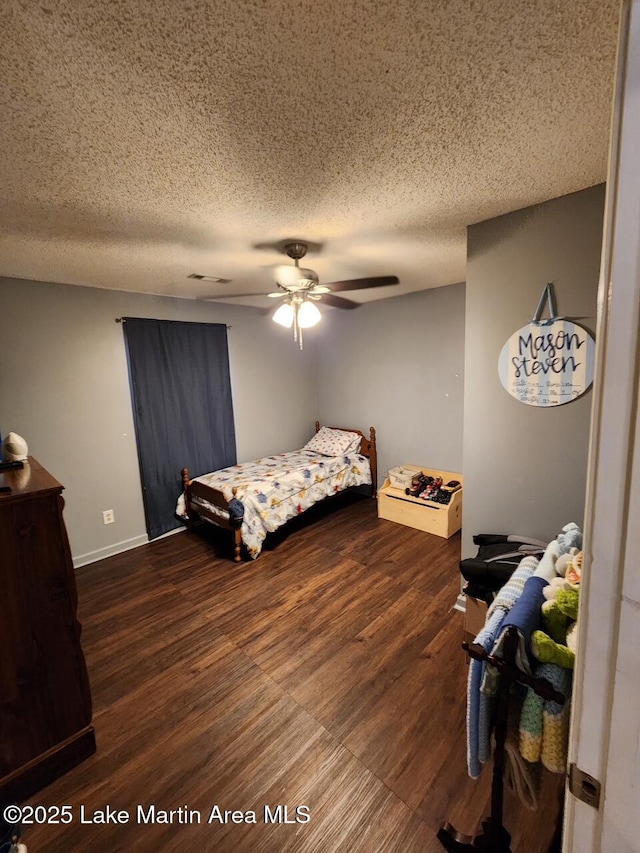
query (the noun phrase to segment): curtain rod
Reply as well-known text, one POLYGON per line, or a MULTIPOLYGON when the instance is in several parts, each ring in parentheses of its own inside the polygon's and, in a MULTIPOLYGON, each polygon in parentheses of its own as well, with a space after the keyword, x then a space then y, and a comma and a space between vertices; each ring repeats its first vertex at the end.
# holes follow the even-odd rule
MULTIPOLYGON (((115 318, 115 322, 118 323, 123 323, 123 325, 126 321, 126 318, 122 317, 118 317, 120 318, 115 318)), ((231 325, 226 324, 226 328, 228 329, 232 329, 234 327, 231 325)), ((177 321, 180 322, 185 322, 183 321, 177 321)), ((185 321, 188 322, 192 322, 190 321, 185 321)))

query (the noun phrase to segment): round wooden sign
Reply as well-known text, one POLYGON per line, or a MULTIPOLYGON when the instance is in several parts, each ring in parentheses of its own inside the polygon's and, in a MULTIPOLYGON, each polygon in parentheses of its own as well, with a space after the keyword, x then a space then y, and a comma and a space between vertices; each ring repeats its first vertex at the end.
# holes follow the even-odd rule
POLYGON ((528 405, 543 407, 559 406, 572 401, 587 391, 593 382, 595 343, 589 332, 572 321, 558 319, 544 323, 530 323, 517 331, 507 340, 499 356, 498 371, 501 383, 508 392, 519 401, 528 405))

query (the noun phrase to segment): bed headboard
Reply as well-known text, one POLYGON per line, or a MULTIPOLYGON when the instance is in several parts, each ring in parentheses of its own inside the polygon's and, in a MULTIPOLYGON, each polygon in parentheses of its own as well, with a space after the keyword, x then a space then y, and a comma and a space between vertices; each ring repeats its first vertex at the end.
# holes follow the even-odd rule
MULTIPOLYGON (((372 496, 377 497, 377 460, 376 437, 376 428, 370 427, 368 439, 361 430, 349 427, 342 427, 334 426, 329 428, 358 433, 361 437, 360 454, 369 458, 370 462, 372 477, 372 496)), ((320 422, 316 420, 315 425, 316 434, 320 430, 321 426, 320 422)))

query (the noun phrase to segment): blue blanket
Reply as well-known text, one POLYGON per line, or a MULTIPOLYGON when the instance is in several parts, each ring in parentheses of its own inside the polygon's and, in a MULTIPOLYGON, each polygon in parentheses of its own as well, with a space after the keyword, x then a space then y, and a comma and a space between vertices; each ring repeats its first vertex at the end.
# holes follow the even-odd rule
MULTIPOLYGON (((488 759, 490 752, 490 724, 493 707, 493 696, 482 693, 481 688, 487 669, 487 663, 471 659, 469 666, 467 697, 467 760, 469 776, 476 779, 481 773, 481 763, 488 759)), ((516 604, 538 564, 536 557, 527 557, 521 563, 505 586, 499 592, 489 611, 487 622, 474 641, 490 653, 502 631, 505 619, 516 604)))
POLYGON ((544 577, 532 576, 527 580, 520 597, 503 622, 500 633, 492 650, 492 654, 502 658, 504 641, 507 629, 511 627, 516 629, 519 641, 516 656, 516 664, 523 672, 532 675, 530 640, 532 632, 542 627, 541 607, 545 600, 543 590, 549 583, 544 577))

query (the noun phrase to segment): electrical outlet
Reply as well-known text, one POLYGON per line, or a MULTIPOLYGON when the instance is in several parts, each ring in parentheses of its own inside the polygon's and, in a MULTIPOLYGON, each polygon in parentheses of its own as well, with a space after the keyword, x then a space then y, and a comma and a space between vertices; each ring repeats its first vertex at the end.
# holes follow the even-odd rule
POLYGON ((113 509, 109 509, 102 512, 103 518, 103 524, 106 525, 114 523, 115 519, 113 509))

